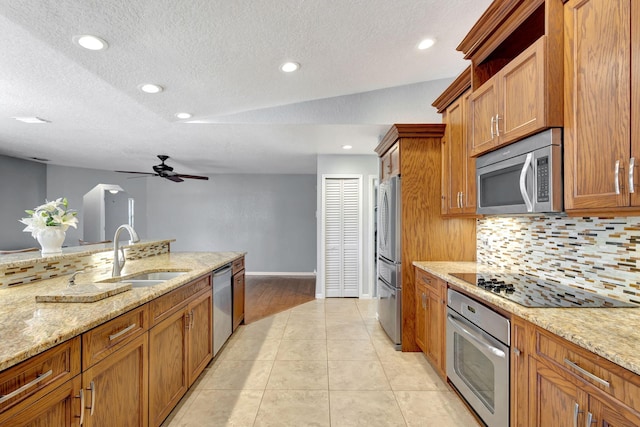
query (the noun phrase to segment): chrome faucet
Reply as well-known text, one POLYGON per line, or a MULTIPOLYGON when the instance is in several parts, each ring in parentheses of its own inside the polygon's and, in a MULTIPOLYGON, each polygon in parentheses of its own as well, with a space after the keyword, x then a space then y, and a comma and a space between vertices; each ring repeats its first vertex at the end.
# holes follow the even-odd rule
POLYGON ((112 277, 117 277, 121 275, 121 271, 126 261, 123 249, 119 247, 119 236, 123 229, 127 230, 130 236, 130 242, 135 243, 139 241, 139 237, 133 228, 127 224, 123 224, 117 228, 114 238, 114 247, 113 262, 112 277), (122 261, 120 261, 119 255, 119 251, 122 251, 122 261))

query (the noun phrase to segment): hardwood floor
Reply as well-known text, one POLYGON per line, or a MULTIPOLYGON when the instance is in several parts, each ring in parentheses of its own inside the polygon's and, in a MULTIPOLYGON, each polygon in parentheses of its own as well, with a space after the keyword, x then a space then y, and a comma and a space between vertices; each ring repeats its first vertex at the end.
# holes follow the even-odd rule
POLYGON ((245 281, 245 323, 249 324, 256 321, 273 314, 278 313, 315 299, 315 294, 316 278, 305 276, 246 276, 245 281))

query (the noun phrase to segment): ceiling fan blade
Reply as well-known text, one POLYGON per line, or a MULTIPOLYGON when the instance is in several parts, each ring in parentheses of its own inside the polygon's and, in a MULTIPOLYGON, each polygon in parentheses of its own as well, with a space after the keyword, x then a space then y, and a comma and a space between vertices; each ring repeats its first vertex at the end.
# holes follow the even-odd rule
POLYGON ((166 175, 162 177, 165 178, 174 182, 183 182, 183 178, 182 180, 178 175, 166 175))
POLYGON ((159 174, 153 173, 144 172, 130 171, 122 171, 118 170, 113 172, 122 173, 139 174, 156 176, 159 174))
POLYGON ((177 174, 178 177, 190 179, 208 180, 209 178, 205 176, 190 175, 182 174, 177 174))

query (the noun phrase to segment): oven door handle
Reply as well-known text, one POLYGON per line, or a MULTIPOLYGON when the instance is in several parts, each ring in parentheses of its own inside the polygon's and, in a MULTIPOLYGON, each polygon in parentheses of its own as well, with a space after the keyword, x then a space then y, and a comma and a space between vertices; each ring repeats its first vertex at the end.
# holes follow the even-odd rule
POLYGON ((451 325, 457 330, 476 343, 496 356, 504 359, 506 355, 504 351, 479 338, 474 334, 465 328, 466 325, 462 324, 457 318, 450 314, 447 314, 447 317, 451 325))
POLYGON ((533 153, 528 153, 526 156, 524 165, 521 171, 519 183, 520 191, 526 206, 527 212, 533 212, 533 204, 527 192, 526 183, 526 177, 529 167, 532 163, 533 153))

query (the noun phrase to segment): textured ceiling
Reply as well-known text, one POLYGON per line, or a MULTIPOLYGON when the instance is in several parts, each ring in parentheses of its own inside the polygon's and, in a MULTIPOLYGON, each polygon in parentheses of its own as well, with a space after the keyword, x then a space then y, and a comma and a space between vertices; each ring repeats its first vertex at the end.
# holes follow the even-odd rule
POLYGON ((429 104, 466 65, 456 46, 489 4, 490 0, 134 0, 1 0, 0 5, 0 53, 0 154, 24 158, 37 157, 49 159, 54 164, 110 170, 120 169, 148 171, 157 161, 155 154, 169 154, 178 173, 315 173, 316 154, 344 154, 341 145, 352 144, 352 154, 370 154, 390 124, 439 120, 429 104), (108 40, 109 49, 99 52, 87 51, 72 43, 73 35, 94 34, 108 40), (136 88, 149 81, 166 87, 162 94, 144 94, 136 88), (12 120, 14 116, 39 116, 52 123, 29 125, 12 120), (297 73, 283 74, 278 66, 289 59, 303 64, 297 73), (436 37, 437 45, 426 51, 417 51, 416 44, 425 37, 436 37), (173 114, 184 111, 194 114, 190 120, 178 120, 173 114))

